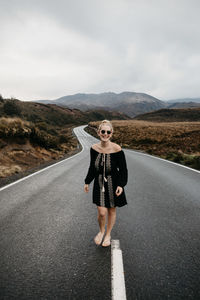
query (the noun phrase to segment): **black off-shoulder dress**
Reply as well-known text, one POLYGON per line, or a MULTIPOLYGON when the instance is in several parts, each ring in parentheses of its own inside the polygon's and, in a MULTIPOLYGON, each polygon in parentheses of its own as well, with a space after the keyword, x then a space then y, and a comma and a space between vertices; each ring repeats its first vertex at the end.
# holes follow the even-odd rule
POLYGON ((94 178, 93 193, 93 201, 96 205, 109 208, 119 206, 117 207, 121 207, 127 204, 125 192, 124 187, 127 183, 128 179, 128 174, 126 161, 124 151, 122 150, 112 153, 100 153, 91 147, 90 150, 90 164, 87 175, 85 179, 85 184, 90 184, 94 178), (123 193, 118 197, 115 193, 117 186, 123 187, 123 193))

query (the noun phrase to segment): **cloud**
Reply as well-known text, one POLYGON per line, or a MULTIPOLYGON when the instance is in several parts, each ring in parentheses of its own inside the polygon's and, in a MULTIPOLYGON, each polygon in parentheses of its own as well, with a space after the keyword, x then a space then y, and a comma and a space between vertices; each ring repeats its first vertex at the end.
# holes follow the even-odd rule
POLYGON ((131 91, 145 92, 161 99, 165 99, 181 97, 198 97, 200 93, 199 75, 200 59, 200 42, 198 37, 200 33, 200 21, 198 15, 200 2, 193 0, 189 1, 183 0, 170 1, 148 0, 112 0, 106 1, 88 0, 82 1, 78 0, 70 1, 60 0, 56 2, 51 0, 19 1, 0 1, 1 6, 0 17, 0 63, 1 67, 0 74, 1 92, 4 97, 14 96, 23 100, 46 99, 54 99, 61 96, 82 92, 101 92, 112 91, 116 92, 131 91))

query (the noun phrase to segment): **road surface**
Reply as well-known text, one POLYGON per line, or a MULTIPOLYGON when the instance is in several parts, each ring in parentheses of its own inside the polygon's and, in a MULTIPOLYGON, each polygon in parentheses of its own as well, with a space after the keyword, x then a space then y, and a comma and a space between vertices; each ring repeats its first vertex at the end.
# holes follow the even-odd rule
MULTIPOLYGON (((83 192, 84 179, 89 165, 89 149, 96 139, 85 132, 83 126, 75 128, 75 132, 83 147, 82 151, 74 156, 0 190, 0 299, 98 299, 111 299, 111 249, 96 246, 92 240, 98 231, 96 206, 92 202, 92 182, 88 195, 83 192)), ((112 232, 112 238, 120 241, 123 257, 124 270, 127 299, 154 299, 200 299, 200 173, 196 171, 141 153, 124 149, 126 157, 129 175, 129 181, 125 188, 127 197, 128 205, 117 209, 117 221, 112 232)))

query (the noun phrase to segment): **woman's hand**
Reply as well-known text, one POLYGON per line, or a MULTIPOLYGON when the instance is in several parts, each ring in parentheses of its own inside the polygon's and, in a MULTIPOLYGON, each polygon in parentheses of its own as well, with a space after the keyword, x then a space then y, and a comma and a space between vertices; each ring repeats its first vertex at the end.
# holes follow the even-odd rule
POLYGON ((87 194, 89 191, 89 186, 90 185, 86 184, 84 186, 84 190, 87 194))
POLYGON ((121 195, 121 194, 123 190, 123 188, 119 186, 118 186, 115 193, 116 193, 117 196, 121 195))

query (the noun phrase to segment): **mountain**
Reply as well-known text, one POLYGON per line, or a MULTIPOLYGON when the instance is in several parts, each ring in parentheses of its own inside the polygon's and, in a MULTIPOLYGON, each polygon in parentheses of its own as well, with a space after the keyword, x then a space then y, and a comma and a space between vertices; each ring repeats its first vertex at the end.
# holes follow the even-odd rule
POLYGON ((176 102, 171 104, 167 107, 170 108, 174 109, 177 108, 175 109, 184 108, 189 108, 200 107, 200 101, 199 103, 197 102, 176 102))
POLYGON ((193 122, 200 121, 200 108, 189 108, 185 109, 162 109, 152 112, 140 115, 135 117, 134 119, 139 120, 151 121, 160 122, 193 122))
POLYGON ((78 109, 71 109, 66 107, 58 106, 54 104, 46 104, 28 101, 22 101, 15 99, 0 99, 0 117, 19 117, 26 121, 30 121, 36 123, 45 122, 45 123, 53 126, 55 125, 62 126, 67 124, 71 124, 76 125, 86 124, 90 121, 95 121, 105 119, 122 119, 129 119, 129 117, 120 112, 111 112, 103 110, 92 110, 84 112, 78 109))
POLYGON ((77 140, 72 132, 72 128, 79 125, 87 124, 91 121, 99 121, 105 119, 113 120, 115 119, 119 120, 130 119, 129 117, 119 112, 112 112, 101 110, 92 110, 84 112, 77 109, 71 109, 53 104, 46 104, 26 101, 22 101, 15 99, 4 99, 0 96, 0 185, 7 182, 3 180, 11 175, 18 176, 18 173, 27 172, 31 168, 38 168, 40 164, 47 163, 62 158, 71 151, 77 151, 77 140))
POLYGON ((183 102, 183 103, 187 102, 191 102, 200 103, 200 98, 178 98, 180 99, 175 99, 167 100, 166 103, 170 104, 174 103, 178 103, 183 102))
POLYGON ((109 92, 105 93, 97 94, 78 94, 66 96, 59 98, 55 100, 39 100, 36 102, 47 103, 53 103, 61 106, 65 106, 69 108, 76 108, 85 111, 92 109, 103 109, 107 110, 118 111, 128 115, 129 117, 133 117, 137 115, 142 113, 151 111, 166 107, 167 105, 165 102, 158 99, 149 95, 144 93, 128 92, 123 92, 119 94, 109 92))

